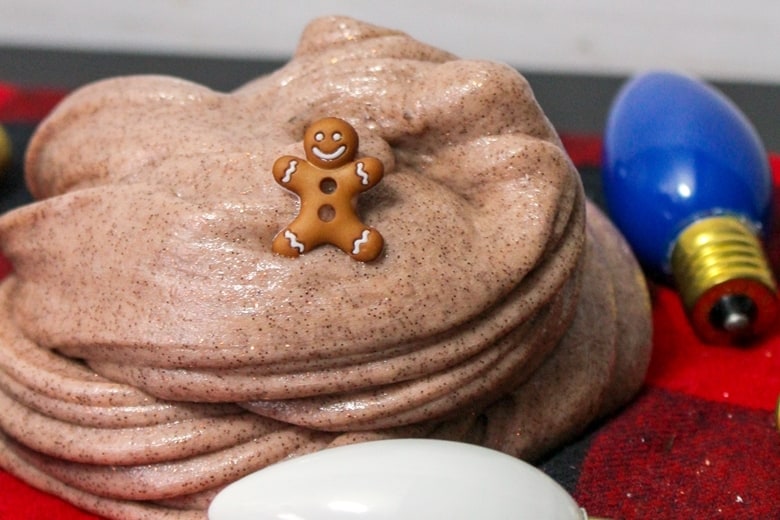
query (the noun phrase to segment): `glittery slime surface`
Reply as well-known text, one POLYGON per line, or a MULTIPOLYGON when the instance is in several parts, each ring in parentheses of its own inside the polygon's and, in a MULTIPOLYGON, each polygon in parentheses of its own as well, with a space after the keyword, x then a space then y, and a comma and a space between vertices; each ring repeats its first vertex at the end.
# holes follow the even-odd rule
POLYGON ((37 202, 0 217, 0 244, 16 270, 0 284, 0 394, 3 468, 98 515, 120 518, 204 518, 209 500, 221 487, 276 460, 338 444, 385 437, 426 436, 477 442, 530 460, 572 438, 592 420, 624 403, 642 383, 650 345, 649 307, 640 274, 626 246, 604 218, 585 201, 576 172, 523 77, 503 64, 459 59, 399 33, 344 18, 314 20, 304 32, 296 55, 285 67, 227 94, 178 79, 158 76, 121 77, 87 85, 67 98, 38 129, 28 150, 26 176, 37 202), (301 155, 305 125, 327 115, 349 120, 360 136, 360 154, 380 158, 386 167, 383 182, 359 198, 360 218, 383 233, 387 246, 376 262, 358 263, 334 247, 322 247, 293 260, 271 252, 272 237, 297 214, 298 198, 275 184, 269 168, 279 155, 301 155))

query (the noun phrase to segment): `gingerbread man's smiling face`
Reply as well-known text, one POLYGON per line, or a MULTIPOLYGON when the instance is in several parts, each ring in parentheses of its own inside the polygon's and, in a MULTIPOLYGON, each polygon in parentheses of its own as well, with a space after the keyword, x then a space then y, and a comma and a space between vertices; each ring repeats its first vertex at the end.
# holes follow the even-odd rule
POLYGON ((338 168, 353 160, 358 148, 358 136, 353 127, 339 118, 329 117, 317 121, 308 128, 304 135, 304 145, 306 157, 308 161, 319 168, 328 169, 338 168))

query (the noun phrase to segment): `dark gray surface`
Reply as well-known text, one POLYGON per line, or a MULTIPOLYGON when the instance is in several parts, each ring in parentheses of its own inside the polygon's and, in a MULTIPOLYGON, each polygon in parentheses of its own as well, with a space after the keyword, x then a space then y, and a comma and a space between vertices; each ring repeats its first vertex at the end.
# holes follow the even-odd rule
MULTIPOLYGON (((0 81, 14 82, 29 86, 50 86, 73 88, 98 79, 117 75, 147 73, 167 74, 189 79, 221 91, 231 90, 249 80, 278 68, 284 62, 277 60, 256 60, 162 55, 107 53, 0 47, 0 81)), ((611 101, 625 78, 617 77, 538 73, 522 71, 529 80, 539 102, 557 129, 563 132, 601 133, 611 101)), ((769 150, 780 151, 780 85, 718 82, 714 83, 739 106, 753 122, 769 150)))

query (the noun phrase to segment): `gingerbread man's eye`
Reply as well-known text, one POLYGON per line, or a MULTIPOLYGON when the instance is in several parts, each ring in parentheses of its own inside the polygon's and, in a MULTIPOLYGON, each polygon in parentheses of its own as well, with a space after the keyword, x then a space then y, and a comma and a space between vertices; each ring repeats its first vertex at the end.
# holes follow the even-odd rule
POLYGON ((334 132, 332 135, 332 137, 333 141, 337 142, 341 140, 342 138, 342 134, 339 132, 334 132))
POLYGON ((314 136, 315 141, 320 142, 325 138, 325 136, 323 132, 317 132, 314 136))

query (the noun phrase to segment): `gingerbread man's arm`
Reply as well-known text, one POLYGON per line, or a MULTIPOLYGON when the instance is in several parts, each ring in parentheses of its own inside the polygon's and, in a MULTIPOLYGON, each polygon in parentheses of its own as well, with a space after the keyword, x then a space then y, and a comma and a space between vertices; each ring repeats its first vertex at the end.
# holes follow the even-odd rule
POLYGON ((306 161, 300 158, 293 156, 282 156, 275 161, 272 168, 274 179, 282 186, 292 191, 296 191, 300 185, 299 179, 303 176, 299 173, 306 161))
POLYGON ((360 191, 366 190, 377 184, 382 178, 384 174, 384 169, 383 164, 379 159, 372 157, 363 157, 353 161, 354 173, 358 180, 358 184, 360 187, 360 191))

